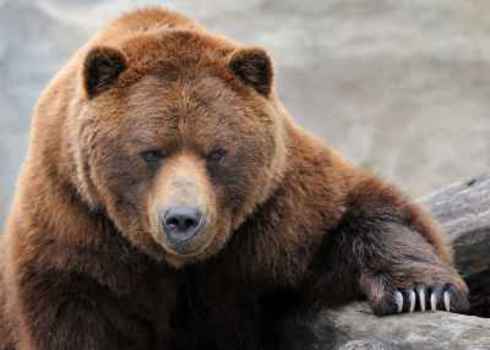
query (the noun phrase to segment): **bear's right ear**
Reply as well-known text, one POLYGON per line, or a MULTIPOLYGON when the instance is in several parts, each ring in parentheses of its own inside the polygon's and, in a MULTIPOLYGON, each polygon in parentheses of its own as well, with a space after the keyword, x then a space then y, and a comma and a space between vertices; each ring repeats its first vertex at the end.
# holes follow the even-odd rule
POLYGON ((119 76, 126 68, 127 61, 123 53, 119 50, 107 47, 94 47, 86 56, 83 67, 83 73, 84 87, 89 97, 92 98, 96 96, 100 93, 108 89, 116 80, 119 76))

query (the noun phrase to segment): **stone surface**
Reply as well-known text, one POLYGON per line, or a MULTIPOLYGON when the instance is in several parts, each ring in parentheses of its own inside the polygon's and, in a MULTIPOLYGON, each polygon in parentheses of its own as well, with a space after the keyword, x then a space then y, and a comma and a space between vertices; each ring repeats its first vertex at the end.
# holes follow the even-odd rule
POLYGON ((470 299, 472 306, 471 314, 490 317, 490 190, 490 175, 470 179, 464 182, 452 185, 445 189, 436 192, 422 199, 423 203, 428 207, 444 228, 447 233, 448 240, 452 242, 455 252, 455 262, 458 269, 465 278, 471 292, 470 299))
POLYGON ((269 49, 277 64, 280 95, 297 120, 346 154, 349 159, 373 169, 416 196, 457 180, 482 173, 490 168, 490 97, 490 2, 483 0, 461 1, 425 0, 310 0, 303 1, 283 0, 214 1, 194 0, 159 1, 155 0, 0 0, 0 162, 0 226, 10 201, 15 179, 26 150, 31 109, 42 88, 73 51, 78 47, 103 23, 123 10, 146 4, 166 3, 200 20, 212 30, 230 35, 247 43, 263 45, 269 49))
POLYGON ((394 350, 490 350, 490 320, 471 316, 466 316, 442 312, 430 313, 418 313, 380 318, 372 314, 366 305, 361 303, 350 305, 339 310, 326 312, 319 317, 323 320, 317 324, 319 334, 321 326, 325 329, 333 327, 338 334, 335 346, 318 347, 323 350, 331 349, 346 350, 361 349, 394 350))
POLYGON ((490 175, 475 177, 461 183, 457 183, 423 198, 422 201, 444 228, 448 238, 452 243, 455 249, 456 265, 462 272, 467 277, 490 270, 490 227, 490 175))

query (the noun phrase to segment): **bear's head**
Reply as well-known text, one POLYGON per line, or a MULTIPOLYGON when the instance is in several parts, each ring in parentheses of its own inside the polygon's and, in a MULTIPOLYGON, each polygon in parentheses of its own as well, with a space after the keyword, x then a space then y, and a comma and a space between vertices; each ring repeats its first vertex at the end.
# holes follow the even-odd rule
POLYGON ((202 260, 217 254, 253 210, 268 198, 280 180, 286 157, 285 117, 273 90, 273 73, 270 58, 263 49, 241 47, 224 39, 191 31, 169 30, 151 34, 140 34, 111 47, 94 44, 85 57, 81 72, 80 109, 75 126, 74 149, 78 186, 83 199, 92 207, 100 207, 128 240, 154 258, 166 260, 175 267, 202 260))

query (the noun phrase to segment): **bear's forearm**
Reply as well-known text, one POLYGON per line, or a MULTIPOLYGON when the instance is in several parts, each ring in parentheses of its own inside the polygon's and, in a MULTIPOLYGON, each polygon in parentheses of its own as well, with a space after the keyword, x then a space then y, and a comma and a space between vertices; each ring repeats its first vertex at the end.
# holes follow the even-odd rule
POLYGON ((372 176, 368 176, 362 181, 361 181, 348 193, 346 203, 347 210, 343 218, 340 223, 340 229, 347 230, 357 231, 359 227, 365 228, 367 232, 391 231, 385 227, 389 224, 398 225, 403 228, 404 232, 399 232, 398 228, 393 228, 393 232, 390 237, 400 237, 404 235, 412 237, 419 236, 431 246, 435 254, 444 262, 451 262, 451 257, 447 246, 444 242, 443 233, 435 222, 428 213, 401 193, 397 188, 382 181, 372 176))
POLYGON ((312 284, 315 291, 311 295, 321 295, 328 304, 348 301, 362 296, 367 298, 371 303, 375 312, 379 314, 399 312, 403 310, 412 311, 417 307, 422 310, 430 307, 440 309, 464 311, 467 307, 465 295, 467 291, 466 285, 455 269, 448 263, 449 255, 447 248, 443 245, 441 236, 432 220, 415 205, 407 201, 392 188, 375 180, 371 180, 356 188, 350 195, 346 212, 335 229, 328 233, 316 258, 312 265, 318 278, 317 282, 312 284), (445 292, 452 293, 445 296, 445 292))

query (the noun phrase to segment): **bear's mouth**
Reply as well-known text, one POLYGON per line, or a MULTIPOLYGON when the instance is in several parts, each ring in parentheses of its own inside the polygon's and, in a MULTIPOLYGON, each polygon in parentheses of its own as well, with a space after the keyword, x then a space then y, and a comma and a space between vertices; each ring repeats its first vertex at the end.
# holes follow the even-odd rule
POLYGON ((192 250, 187 250, 185 253, 176 251, 174 249, 170 248, 163 244, 163 247, 166 253, 166 261, 171 265, 177 268, 188 264, 197 261, 203 260, 209 255, 208 251, 214 240, 214 235, 203 244, 199 246, 192 250))
MULTIPOLYGON (((164 233, 165 237, 158 242, 162 246, 165 251, 167 260, 173 265, 183 265, 191 261, 202 260, 209 255, 209 250, 216 238, 217 234, 204 231, 202 231, 185 240, 181 239, 177 245, 164 233)), ((205 229, 206 223, 202 223, 205 229)))

